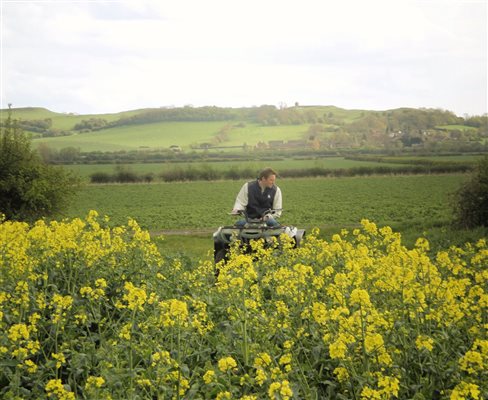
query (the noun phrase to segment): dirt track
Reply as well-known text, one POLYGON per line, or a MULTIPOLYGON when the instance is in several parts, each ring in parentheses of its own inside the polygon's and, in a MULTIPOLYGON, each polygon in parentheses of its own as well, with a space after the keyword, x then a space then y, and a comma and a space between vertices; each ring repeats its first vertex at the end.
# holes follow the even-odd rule
POLYGON ((150 231, 150 235, 152 236, 179 235, 183 236, 202 235, 211 235, 215 230, 216 229, 207 228, 205 229, 192 229, 170 230, 166 230, 150 231))

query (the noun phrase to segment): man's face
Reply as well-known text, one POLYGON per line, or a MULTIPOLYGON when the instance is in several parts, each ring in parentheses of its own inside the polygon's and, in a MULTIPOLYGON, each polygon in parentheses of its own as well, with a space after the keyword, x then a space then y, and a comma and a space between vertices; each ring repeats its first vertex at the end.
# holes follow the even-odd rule
POLYGON ((275 175, 271 175, 267 178, 263 177, 260 182, 261 182, 261 186, 264 188, 272 188, 275 183, 276 179, 276 177, 275 175))

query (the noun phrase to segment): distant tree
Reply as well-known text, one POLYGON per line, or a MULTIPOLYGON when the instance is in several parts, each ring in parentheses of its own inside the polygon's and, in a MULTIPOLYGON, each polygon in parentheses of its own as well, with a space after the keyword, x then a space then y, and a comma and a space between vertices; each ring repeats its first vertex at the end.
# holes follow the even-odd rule
POLYGON ((101 129, 107 126, 108 122, 104 119, 100 118, 91 118, 87 120, 83 120, 75 125, 73 129, 76 130, 96 130, 101 129))
POLYGON ((313 124, 311 125, 310 125, 306 135, 309 140, 313 140, 316 138, 320 137, 321 135, 325 130, 325 128, 320 124, 313 124))
POLYGON ((59 158, 61 162, 71 163, 75 161, 79 158, 80 154, 80 149, 75 147, 64 147, 59 150, 59 158))
POLYGON ((465 228, 472 228, 480 226, 488 227, 488 156, 485 156, 478 164, 468 181, 462 185, 454 195, 453 202, 454 220, 456 225, 465 228))
POLYGON ((79 179, 62 169, 45 164, 37 152, 32 149, 30 141, 15 121, 12 120, 10 110, 8 116, 0 132, 0 214, 4 214, 6 219, 32 221, 45 216, 50 216, 61 210, 79 185, 79 179))
POLYGON ((57 150, 50 147, 45 143, 41 143, 37 146, 37 150, 43 161, 47 163, 51 163, 55 162, 58 157, 59 152, 57 150))

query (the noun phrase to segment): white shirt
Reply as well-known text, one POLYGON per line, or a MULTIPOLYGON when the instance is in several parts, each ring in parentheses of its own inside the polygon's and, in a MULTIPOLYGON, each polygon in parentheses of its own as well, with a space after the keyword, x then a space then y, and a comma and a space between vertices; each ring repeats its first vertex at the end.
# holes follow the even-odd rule
MULTIPOLYGON (((241 188, 236 198, 233 210, 245 210, 248 203, 248 183, 245 183, 241 188)), ((278 217, 281 215, 282 203, 282 196, 281 189, 276 186, 276 191, 273 202, 273 210, 279 210, 275 213, 278 217)))

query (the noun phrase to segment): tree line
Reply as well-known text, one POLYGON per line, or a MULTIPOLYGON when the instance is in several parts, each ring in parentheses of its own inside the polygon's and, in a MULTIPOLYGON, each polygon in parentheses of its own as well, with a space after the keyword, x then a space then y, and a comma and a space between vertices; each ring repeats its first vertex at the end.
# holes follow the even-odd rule
MULTIPOLYGON (((72 131, 83 132, 94 131, 114 127, 136 125, 161 122, 176 122, 243 121, 255 123, 265 126, 315 124, 327 126, 329 130, 339 129, 354 134, 367 134, 377 132, 418 132, 444 125, 461 125, 477 129, 481 133, 488 133, 488 119, 487 115, 481 116, 459 117, 449 111, 438 109, 419 109, 405 108, 383 111, 362 111, 354 121, 347 121, 344 117, 345 110, 332 108, 308 107, 277 107, 273 105, 262 105, 257 107, 239 108, 225 108, 212 106, 196 107, 191 106, 171 108, 145 109, 132 116, 123 116, 113 121, 109 121, 101 117, 93 117, 84 119, 73 126, 72 131)), ((53 122, 50 118, 35 120, 21 120, 17 122, 23 129, 39 133, 43 136, 53 136, 71 134, 67 131, 53 128, 53 122)))
MULTIPOLYGON (((233 167, 227 170, 215 169, 207 164, 196 168, 191 166, 183 167, 176 166, 160 173, 138 173, 127 167, 116 166, 113 173, 103 172, 95 172, 90 175, 90 182, 95 184, 118 183, 147 183, 159 181, 166 182, 199 181, 234 180, 253 180, 256 176, 256 171, 248 167, 233 167)), ((450 163, 427 163, 418 165, 405 165, 397 167, 385 166, 365 166, 339 169, 319 167, 292 169, 284 169, 280 171, 280 178, 328 177, 347 177, 360 176, 383 175, 426 174, 459 173, 470 172, 474 168, 470 165, 450 163)))

